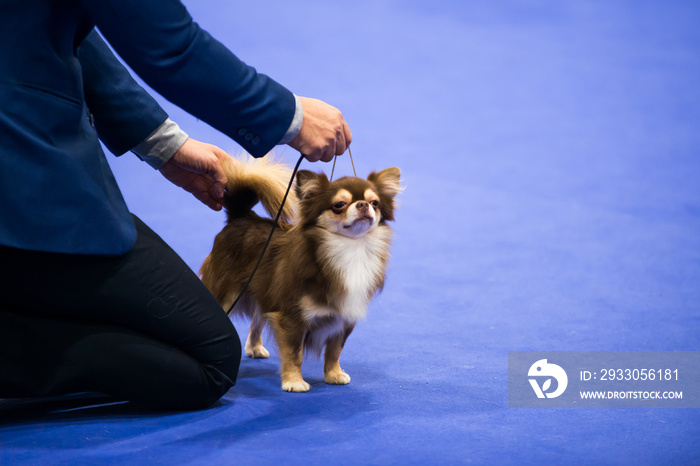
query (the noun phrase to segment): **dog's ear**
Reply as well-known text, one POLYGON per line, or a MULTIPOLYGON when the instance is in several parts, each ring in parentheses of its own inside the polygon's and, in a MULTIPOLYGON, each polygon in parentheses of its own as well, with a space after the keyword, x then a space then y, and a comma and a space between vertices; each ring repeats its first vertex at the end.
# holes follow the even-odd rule
POLYGON ((368 176, 368 181, 372 182, 380 190, 382 194, 393 197, 401 191, 400 180, 400 169, 396 167, 390 167, 378 173, 374 172, 368 176))
POLYGON ((296 187, 297 197, 301 200, 308 197, 312 197, 320 193, 323 188, 329 183, 328 179, 324 173, 319 174, 306 170, 301 170, 297 172, 296 181, 296 187))
POLYGON ((394 221, 394 211, 397 203, 394 198, 402 189, 400 185, 400 170, 396 167, 390 167, 378 173, 374 172, 369 175, 367 179, 377 188, 381 201, 380 205, 381 217, 381 222, 390 221, 394 221))

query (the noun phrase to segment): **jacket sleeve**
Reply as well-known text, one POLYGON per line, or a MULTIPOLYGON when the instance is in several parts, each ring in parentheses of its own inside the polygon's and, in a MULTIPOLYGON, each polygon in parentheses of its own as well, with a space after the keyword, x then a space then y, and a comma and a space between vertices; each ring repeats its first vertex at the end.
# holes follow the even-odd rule
POLYGON ((93 117, 94 124, 100 138, 107 148, 116 155, 121 155, 143 141, 167 119, 168 115, 160 106, 131 76, 129 72, 117 59, 94 29, 78 47, 78 55, 83 75, 83 86, 87 105, 93 117))
POLYGON ((167 99, 232 138, 255 157, 264 155, 283 138, 292 121, 295 111, 295 99, 291 92, 273 80, 240 61, 234 54, 195 23, 180 0, 82 0, 83 7, 104 36, 129 66, 147 83, 167 99))

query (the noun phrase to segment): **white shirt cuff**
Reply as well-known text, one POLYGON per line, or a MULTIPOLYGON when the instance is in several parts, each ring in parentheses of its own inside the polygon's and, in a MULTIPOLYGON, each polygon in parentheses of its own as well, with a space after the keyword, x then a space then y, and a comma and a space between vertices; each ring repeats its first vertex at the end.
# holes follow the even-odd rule
POLYGON ((280 141, 278 145, 286 144, 292 141, 298 134, 300 132, 303 120, 303 111, 300 99, 294 94, 295 102, 295 113, 291 123, 284 136, 280 141))
POLYGON ((178 124, 168 118, 143 141, 130 150, 154 169, 160 169, 165 163, 169 161, 172 157, 188 138, 188 134, 181 130, 178 124))

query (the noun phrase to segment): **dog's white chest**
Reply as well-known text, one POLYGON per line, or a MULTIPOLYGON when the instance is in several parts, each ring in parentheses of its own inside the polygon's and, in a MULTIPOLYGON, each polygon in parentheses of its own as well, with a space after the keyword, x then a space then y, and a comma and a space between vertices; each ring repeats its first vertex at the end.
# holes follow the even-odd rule
MULTIPOLYGON (((382 281, 391 233, 389 228, 380 227, 364 237, 355 239, 329 234, 320 252, 339 278, 346 292, 338 304, 338 311, 343 319, 350 322, 356 322, 365 317, 368 304, 378 285, 382 281)), ((316 312, 327 315, 326 310, 320 310, 316 312)))

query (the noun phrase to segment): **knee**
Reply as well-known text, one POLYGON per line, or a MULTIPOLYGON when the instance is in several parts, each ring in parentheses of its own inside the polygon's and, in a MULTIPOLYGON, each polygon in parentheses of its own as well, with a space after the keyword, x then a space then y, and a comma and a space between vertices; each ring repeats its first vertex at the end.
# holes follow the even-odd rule
POLYGON ((225 395, 232 388, 236 381, 241 359, 241 344, 238 334, 228 319, 204 345, 207 346, 206 357, 192 358, 191 362, 195 365, 187 372, 188 376, 183 376, 176 381, 175 389, 170 390, 168 394, 160 399, 161 406, 169 410, 185 411, 209 408, 225 395))
POLYGON ((231 381, 229 388, 235 384, 239 370, 242 354, 241 341, 233 325, 230 325, 225 337, 225 345, 224 357, 220 365, 222 373, 231 381))
POLYGON ((207 389, 202 398, 198 401, 192 400, 197 404, 199 408, 205 408, 211 406, 227 393, 236 383, 241 360, 242 351, 240 339, 232 324, 222 337, 220 343, 221 350, 221 354, 217 361, 204 366, 207 382, 207 389))
POLYGON ((235 384, 240 363, 241 353, 240 342, 235 342, 230 348, 225 357, 216 362, 200 363, 200 376, 190 380, 186 383, 182 380, 171 393, 172 398, 167 396, 159 400, 168 410, 197 410, 209 408, 224 396, 235 384))

